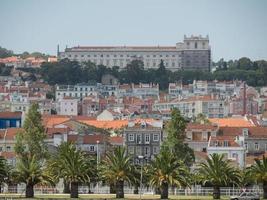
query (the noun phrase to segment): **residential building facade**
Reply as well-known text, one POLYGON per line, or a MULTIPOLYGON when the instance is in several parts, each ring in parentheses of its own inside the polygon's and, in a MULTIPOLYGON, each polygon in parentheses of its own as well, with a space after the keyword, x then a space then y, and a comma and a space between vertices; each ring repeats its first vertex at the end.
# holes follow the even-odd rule
POLYGON ((154 123, 146 123, 145 121, 141 121, 140 123, 129 122, 128 126, 124 131, 124 145, 126 146, 127 154, 131 156, 133 159, 134 164, 139 162, 138 156, 144 156, 145 160, 149 161, 154 158, 155 155, 159 153, 160 147, 160 145, 163 139, 162 129, 162 125, 163 125, 162 121, 159 121, 153 124, 154 123))

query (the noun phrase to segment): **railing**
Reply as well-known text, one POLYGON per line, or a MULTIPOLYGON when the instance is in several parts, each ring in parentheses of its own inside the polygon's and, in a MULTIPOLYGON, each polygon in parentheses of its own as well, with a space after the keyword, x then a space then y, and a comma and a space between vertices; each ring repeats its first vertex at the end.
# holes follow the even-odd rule
MULTIPOLYGON (((169 188, 169 195, 186 196, 211 196, 213 192, 213 188, 196 187, 193 187, 189 188, 169 188)), ((109 194, 110 192, 110 187, 108 186, 91 187, 89 193, 89 189, 88 186, 79 186, 79 193, 82 194, 87 194, 91 193, 98 194, 109 194)), ((62 194, 63 192, 63 187, 49 187, 44 186, 40 187, 34 187, 34 190, 35 194, 62 194)), ((21 185, 20 185, 16 187, 12 186, 8 186, 10 187, 4 186, 2 189, 2 193, 11 193, 20 194, 23 196, 25 193, 25 186, 21 185)), ((244 190, 239 188, 222 187, 220 190, 222 196, 232 196, 240 194, 244 190)), ((262 195, 263 194, 263 190, 258 186, 253 186, 255 187, 247 188, 246 190, 255 193, 262 195)), ((155 194, 155 189, 150 187, 146 187, 142 189, 142 194, 155 194)), ((125 186, 124 189, 124 193, 127 194, 132 194, 134 193, 134 189, 133 187, 125 186)), ((139 191, 140 193, 140 188, 139 191)))

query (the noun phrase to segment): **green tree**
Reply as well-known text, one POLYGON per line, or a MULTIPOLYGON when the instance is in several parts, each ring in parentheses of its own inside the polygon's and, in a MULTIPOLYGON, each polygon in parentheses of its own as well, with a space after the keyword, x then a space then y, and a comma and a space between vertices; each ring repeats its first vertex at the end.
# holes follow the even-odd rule
POLYGON ((58 151, 51 159, 48 163, 50 173, 53 178, 55 182, 61 178, 62 178, 66 181, 65 182, 70 184, 70 197, 73 198, 78 198, 78 187, 80 183, 86 183, 90 181, 89 177, 88 172, 90 169, 86 157, 85 153, 78 149, 76 147, 74 144, 68 142, 66 143, 62 143, 59 147, 58 151))
POLYGON ((203 113, 199 113, 193 121, 194 123, 203 124, 211 124, 211 123, 208 119, 203 113))
POLYGON ((36 159, 39 160, 44 160, 47 155, 47 147, 44 141, 45 137, 46 139, 45 131, 44 127, 42 123, 42 119, 41 115, 39 111, 39 107, 37 103, 33 103, 35 104, 32 104, 26 116, 23 126, 23 131, 19 132, 16 136, 15 151, 17 155, 22 157, 27 156, 31 156, 35 155, 36 159))
POLYGON ((172 110, 171 115, 171 120, 167 123, 166 128, 167 126, 166 130, 168 135, 162 146, 170 149, 170 151, 174 152, 174 155, 176 155, 177 159, 182 160, 188 166, 192 165, 195 159, 193 150, 187 145, 189 144, 184 143, 184 140, 186 136, 185 133, 186 123, 185 119, 181 115, 179 110, 175 108, 175 109, 172 110))
POLYGON ((124 71, 125 71, 125 78, 127 83, 133 83, 137 84, 138 83, 143 82, 144 72, 144 65, 142 61, 138 60, 133 60, 131 63, 127 64, 127 65, 124 71))
POLYGON ((213 199, 220 199, 220 187, 224 186, 228 186, 231 184, 237 184, 239 183, 240 175, 239 171, 231 165, 229 160, 225 160, 223 155, 216 154, 212 154, 206 161, 199 164, 199 170, 198 168, 199 177, 200 181, 204 184, 208 183, 212 185, 213 187, 213 199))
POLYGON ((6 48, 2 48, 0 45, 0 58, 4 58, 8 57, 13 56, 14 52, 13 54, 13 51, 5 49, 6 48))
POLYGON ((0 192, 1 194, 3 184, 6 183, 9 177, 9 166, 5 158, 1 156, 0 157, 0 192))
POLYGON ((188 167, 186 167, 182 161, 177 159, 177 158, 172 151, 171 153, 168 148, 163 148, 159 154, 155 156, 155 159, 151 161, 151 166, 149 171, 150 179, 150 184, 156 188, 160 188, 161 194, 161 199, 168 199, 168 188, 171 186, 183 186, 181 187, 189 186, 190 180, 189 176, 188 167))
POLYGON ((134 177, 133 168, 131 164, 130 157, 126 155, 125 148, 121 147, 116 147, 113 151, 108 153, 101 166, 101 173, 103 178, 111 185, 115 185, 116 187, 116 198, 124 198, 124 183, 125 181, 129 183, 130 184, 134 177))
POLYGON ((39 161, 35 155, 31 155, 33 156, 24 156, 19 158, 16 165, 16 168, 13 175, 15 180, 18 182, 21 182, 26 184, 26 198, 33 198, 34 196, 34 185, 43 183, 44 184, 53 184, 51 177, 47 174, 45 169, 43 163, 39 161))
POLYGON ((266 199, 267 197, 267 159, 264 155, 262 160, 256 159, 255 160, 255 164, 251 166, 250 171, 252 175, 252 176, 257 183, 262 183, 263 191, 263 198, 266 199))
POLYGON ((16 136, 15 151, 17 155, 16 173, 17 181, 26 183, 26 197, 33 197, 34 194, 33 189, 34 185, 39 183, 43 181, 44 174, 41 172, 44 167, 44 161, 47 156, 47 148, 44 140, 46 136, 44 132, 44 128, 42 122, 41 115, 38 110, 39 109, 38 104, 32 104, 26 116, 25 121, 23 125, 23 131, 19 132, 16 136))
POLYGON ((156 76, 154 81, 152 81, 158 83, 161 90, 166 90, 168 87, 169 83, 168 72, 165 67, 163 60, 162 59, 159 65, 159 67, 156 71, 156 76))

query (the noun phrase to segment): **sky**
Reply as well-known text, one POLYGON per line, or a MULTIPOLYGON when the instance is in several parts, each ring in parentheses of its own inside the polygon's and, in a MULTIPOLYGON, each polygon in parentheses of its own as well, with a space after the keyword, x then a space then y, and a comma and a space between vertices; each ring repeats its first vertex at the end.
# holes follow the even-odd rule
POLYGON ((25 51, 32 52, 37 51, 49 54, 56 54, 57 46, 59 43, 61 52, 66 47, 89 45, 174 45, 178 42, 182 42, 184 35, 209 35, 211 50, 212 48, 212 59, 216 61, 223 57, 225 60, 234 59, 238 59, 245 56, 251 58, 252 60, 267 59, 267 0, 147 0, 30 0, 0 0, 0 46, 12 50, 16 53, 21 53, 25 51))

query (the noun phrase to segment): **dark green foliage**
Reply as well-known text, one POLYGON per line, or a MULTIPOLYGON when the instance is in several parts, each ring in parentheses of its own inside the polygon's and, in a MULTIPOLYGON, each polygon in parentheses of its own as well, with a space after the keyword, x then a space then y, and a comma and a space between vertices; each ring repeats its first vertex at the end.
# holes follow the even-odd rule
POLYGON ((124 182, 126 182, 131 183, 134 178, 135 173, 134 172, 134 168, 132 164, 131 163, 131 158, 125 154, 127 153, 126 152, 125 148, 121 147, 116 147, 113 151, 108 153, 101 166, 101 172, 102 178, 110 184, 110 186, 115 185, 116 187, 116 198, 124 198, 124 182))
POLYGON ((2 48, 0 45, 0 58, 4 58, 8 57, 13 56, 13 51, 5 49, 6 48, 2 48))
POLYGON ((139 60, 134 60, 128 64, 125 68, 119 71, 119 67, 115 66, 110 69, 103 65, 98 65, 98 66, 91 62, 86 62, 81 64, 75 61, 70 61, 66 59, 56 63, 43 63, 41 69, 42 78, 50 84, 67 84, 86 83, 90 82, 92 83, 101 82, 101 77, 105 74, 111 74, 118 78, 120 83, 159 83, 161 90, 167 90, 169 82, 177 82, 182 81, 184 85, 191 83, 195 80, 209 80, 207 81, 215 80, 224 81, 241 80, 245 81, 252 86, 262 86, 267 84, 267 79, 265 78, 267 75, 267 61, 262 60, 254 62, 247 58, 243 58, 233 61, 231 60, 227 62, 222 59, 218 62, 213 64, 219 68, 214 73, 197 70, 184 70, 184 69, 173 72, 166 69, 162 60, 158 69, 151 69, 145 70, 143 62, 139 60))
POLYGON ((44 127, 42 124, 42 118, 40 112, 38 111, 39 107, 38 104, 32 104, 26 116, 26 118, 23 125, 23 131, 18 133, 16 136, 15 152, 19 157, 30 156, 35 156, 37 160, 41 160, 45 158, 47 154, 47 149, 46 145, 44 141, 45 137, 46 137, 44 127))
POLYGON ((199 180, 205 185, 207 183, 211 184, 213 187, 213 198, 216 199, 220 199, 220 187, 225 186, 229 186, 231 182, 232 183, 237 184, 240 182, 240 171, 231 165, 229 160, 226 160, 222 154, 221 155, 217 154, 212 154, 211 157, 207 158, 207 161, 199 164, 198 175, 199 180))
POLYGON ((173 152, 177 159, 182 161, 188 166, 192 165, 195 159, 193 150, 185 143, 184 144, 185 134, 186 122, 182 115, 181 115, 179 110, 175 108, 175 109, 172 110, 171 116, 171 120, 168 122, 166 130, 168 135, 166 140, 165 140, 163 144, 163 148, 167 148, 172 152, 173 152))
POLYGON ((160 188, 161 195, 161 199, 168 199, 168 188, 172 186, 173 187, 185 187, 190 185, 189 174, 189 169, 184 163, 182 160, 177 159, 176 152, 172 152, 167 148, 163 147, 158 155, 156 155, 154 160, 151 161, 151 164, 149 168, 149 172, 150 184, 156 188, 160 188))
POLYGON ((266 199, 267 197, 267 159, 264 155, 262 160, 258 159, 255 159, 255 163, 249 169, 250 172, 254 180, 258 183, 262 183, 263 191, 263 198, 266 199))
POLYGON ((9 76, 10 75, 13 68, 14 67, 7 66, 3 63, 0 63, 0 75, 3 76, 9 76))

